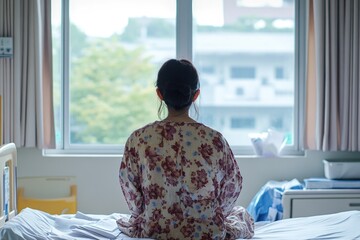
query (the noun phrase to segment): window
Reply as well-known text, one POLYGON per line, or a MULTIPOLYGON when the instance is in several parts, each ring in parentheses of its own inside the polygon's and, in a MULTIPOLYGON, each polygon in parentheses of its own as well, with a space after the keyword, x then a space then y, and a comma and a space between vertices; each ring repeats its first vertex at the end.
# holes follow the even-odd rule
POLYGON ((239 96, 243 96, 244 94, 245 93, 243 88, 237 88, 236 91, 236 95, 239 96))
POLYGON ((284 69, 285 68, 280 67, 276 67, 275 70, 275 79, 280 80, 285 78, 284 69))
POLYGON ((230 77, 233 79, 255 79, 256 75, 255 72, 255 68, 253 67, 231 67, 230 73, 230 77))
POLYGON ((270 124, 274 129, 279 131, 283 129, 284 126, 283 119, 284 118, 279 117, 271 119, 271 123, 270 124))
POLYGON ((214 74, 215 72, 215 68, 212 66, 203 66, 202 68, 201 66, 199 70, 200 74, 214 74))
POLYGON ((232 118, 231 119, 231 128, 234 129, 254 129, 255 127, 255 119, 251 117, 241 118, 234 117, 232 118))
POLYGON ((265 6, 253 6, 252 1, 222 0, 194 0, 190 1, 174 0, 165 1, 161 0, 94 0, 90 2, 85 0, 53 0, 52 5, 54 84, 54 102, 56 122, 56 139, 58 151, 68 153, 121 153, 126 140, 131 132, 147 123, 157 120, 157 107, 159 103, 156 97, 154 86, 158 69, 165 60, 176 57, 191 59, 198 68, 201 80, 203 73, 209 83, 201 86, 202 95, 199 101, 199 120, 223 133, 233 148, 235 154, 252 153, 251 144, 246 133, 264 131, 264 123, 269 124, 269 129, 278 123, 270 120, 289 112, 289 124, 284 125, 283 130, 290 138, 288 145, 289 153, 296 152, 300 149, 299 140, 299 130, 301 126, 302 96, 303 88, 301 84, 304 72, 304 40, 305 6, 304 1, 295 0, 289 1, 276 0, 273 6, 271 0, 264 1, 265 6), (261 79, 274 79, 273 68, 281 64, 283 70, 276 70, 275 77, 286 72, 293 83, 280 89, 288 93, 278 95, 279 89, 272 88, 272 84, 262 84, 261 79), (235 90, 238 95, 247 94, 252 96, 245 101, 240 101, 228 95, 235 90), (236 112, 244 113, 254 117, 234 118, 230 117, 236 112), (233 128, 241 128, 242 134, 234 134, 233 128), (258 80, 259 81, 230 81, 239 79, 258 80), (254 124, 258 122, 261 128, 254 124))
MULTIPOLYGON (((56 125, 57 145, 61 148, 76 151, 90 151, 94 149, 117 148, 124 145, 127 138, 132 131, 157 118, 157 101, 154 86, 158 69, 161 63, 176 55, 176 41, 175 37, 176 27, 176 1, 172 0, 164 2, 160 0, 145 1, 139 0, 116 1, 112 0, 95 0, 90 2, 85 0, 58 0, 53 3, 53 11, 58 13, 63 8, 62 20, 54 19, 53 24, 55 43, 63 41, 63 45, 57 44, 54 48, 54 57, 62 55, 62 79, 60 79, 61 74, 54 74, 56 85, 63 86, 63 92, 58 94, 63 95, 64 101, 56 101, 55 109, 62 109, 56 125)), ((60 62, 55 63, 57 70, 60 62)), ((55 91, 59 92, 60 87, 56 87, 55 91)), ((55 19, 60 14, 54 14, 55 19)))

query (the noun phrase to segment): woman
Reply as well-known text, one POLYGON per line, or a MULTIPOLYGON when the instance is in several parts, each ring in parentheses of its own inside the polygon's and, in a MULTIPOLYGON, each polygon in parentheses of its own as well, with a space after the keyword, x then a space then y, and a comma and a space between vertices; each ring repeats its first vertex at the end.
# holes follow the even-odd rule
MULTIPOLYGON (((254 227, 253 220, 243 207, 234 207, 235 202, 239 195, 242 187, 242 177, 232 152, 225 138, 218 132, 200 123, 189 117, 189 108, 198 97, 200 92, 198 74, 193 65, 187 60, 170 59, 162 65, 158 73, 156 94, 166 106, 169 114, 164 120, 151 123, 133 132, 127 141, 123 158, 120 167, 119 175, 121 187, 131 213, 130 219, 122 218, 117 221, 120 230, 131 237, 145 237, 159 239, 223 239, 252 238, 254 227)), ((160 114, 162 105, 158 108, 160 114)))

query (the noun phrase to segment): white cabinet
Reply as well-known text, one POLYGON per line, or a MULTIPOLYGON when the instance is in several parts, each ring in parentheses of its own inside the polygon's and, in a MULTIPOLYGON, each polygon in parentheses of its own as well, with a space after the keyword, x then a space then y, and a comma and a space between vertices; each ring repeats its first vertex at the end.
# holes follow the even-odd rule
POLYGON ((283 202, 283 218, 305 217, 310 216, 318 215, 335 213, 345 211, 356 210, 360 210, 360 189, 319 189, 313 190, 289 190, 284 192, 282 200, 283 202))

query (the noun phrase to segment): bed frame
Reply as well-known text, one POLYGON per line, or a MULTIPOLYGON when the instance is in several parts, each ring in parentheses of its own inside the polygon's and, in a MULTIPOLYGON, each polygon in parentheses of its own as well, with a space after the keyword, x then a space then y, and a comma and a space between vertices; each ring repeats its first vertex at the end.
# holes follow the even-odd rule
POLYGON ((0 146, 0 170, 1 174, 0 181, 0 229, 4 225, 6 221, 7 221, 15 216, 17 212, 16 199, 16 174, 17 158, 17 154, 16 147, 14 143, 11 143, 0 146))

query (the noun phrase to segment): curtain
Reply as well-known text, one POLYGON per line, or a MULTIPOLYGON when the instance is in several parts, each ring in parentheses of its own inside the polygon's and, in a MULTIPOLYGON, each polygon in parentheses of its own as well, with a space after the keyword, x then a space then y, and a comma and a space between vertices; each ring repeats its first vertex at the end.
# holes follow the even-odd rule
POLYGON ((312 149, 326 151, 360 151, 360 101, 359 97, 360 89, 359 81, 360 71, 360 64, 359 60, 360 52, 360 39, 359 35, 360 21, 359 15, 360 11, 359 0, 311 0, 310 5, 308 53, 307 111, 306 126, 306 136, 307 148, 312 149), (314 103, 316 109, 311 109, 311 103, 314 103))
POLYGON ((13 58, 0 59, 0 93, 3 99, 3 143, 13 142, 19 147, 28 147, 51 148, 55 146, 54 121, 52 103, 52 70, 51 53, 52 49, 51 38, 51 21, 50 17, 51 7, 51 0, 0 0, 0 36, 4 36, 13 37, 13 58))

